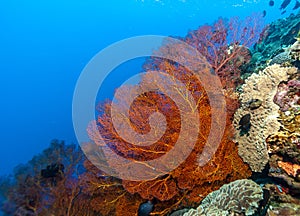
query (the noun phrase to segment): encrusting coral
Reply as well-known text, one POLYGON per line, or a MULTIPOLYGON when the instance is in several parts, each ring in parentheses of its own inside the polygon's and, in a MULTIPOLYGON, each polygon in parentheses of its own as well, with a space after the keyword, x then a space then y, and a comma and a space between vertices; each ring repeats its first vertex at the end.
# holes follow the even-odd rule
POLYGON ((280 130, 267 138, 268 150, 269 154, 271 157, 270 163, 269 176, 270 176, 284 180, 289 186, 291 188, 293 188, 294 193, 300 193, 300 168, 300 99, 300 88, 299 73, 296 73, 288 82, 284 82, 279 85, 277 92, 273 101, 280 107, 278 120, 281 124, 280 130))
MULTIPOLYGON (((288 111, 295 111, 300 110, 300 80, 290 80, 286 83, 282 83, 278 86, 278 90, 274 98, 274 102, 278 105, 280 106, 280 110, 283 112, 288 111)), ((287 114, 291 114, 288 112, 287 112, 287 114)))
POLYGON ((245 179, 237 180, 228 184, 223 185, 220 189, 213 192, 207 195, 206 197, 196 209, 192 209, 188 212, 183 215, 186 216, 207 216, 205 215, 214 216, 223 216, 232 215, 235 213, 248 216, 254 214, 259 206, 259 202, 263 199, 263 190, 258 184, 251 180, 245 179))
MULTIPOLYGON (((268 149, 269 155, 275 155, 284 156, 285 160, 290 161, 297 164, 300 164, 300 109, 298 110, 297 106, 292 106, 290 107, 285 103, 279 103, 283 106, 281 108, 289 107, 287 111, 280 111, 279 121, 282 126, 278 132, 273 134, 267 138, 268 149)), ((290 100, 283 100, 289 104, 290 100)))
POLYGON ((270 184, 268 183, 263 186, 263 191, 268 191, 268 204, 264 210, 264 214, 262 215, 271 216, 294 216, 299 215, 300 204, 300 200, 291 196, 289 193, 290 193, 290 189, 288 187, 276 184, 270 184))
POLYGON ((278 121, 279 113, 279 106, 274 103, 273 100, 277 92, 277 87, 280 82, 288 80, 289 75, 297 73, 297 68, 293 67, 282 67, 276 64, 269 66, 257 74, 253 74, 247 79, 242 87, 242 91, 239 96, 241 105, 234 115, 235 141, 238 142, 239 155, 243 158, 244 162, 248 163, 253 171, 258 172, 263 170, 269 159, 266 140, 268 137, 278 131, 281 125, 278 121))

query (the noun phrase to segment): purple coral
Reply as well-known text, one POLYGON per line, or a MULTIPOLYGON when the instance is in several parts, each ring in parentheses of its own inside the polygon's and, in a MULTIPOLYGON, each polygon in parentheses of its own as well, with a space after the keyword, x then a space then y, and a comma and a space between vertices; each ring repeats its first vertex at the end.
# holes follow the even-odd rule
POLYGON ((275 103, 280 106, 280 110, 282 111, 286 111, 290 109, 296 109, 300 108, 300 80, 291 80, 287 82, 289 83, 281 83, 278 87, 277 93, 276 94, 274 98, 274 103, 275 103))

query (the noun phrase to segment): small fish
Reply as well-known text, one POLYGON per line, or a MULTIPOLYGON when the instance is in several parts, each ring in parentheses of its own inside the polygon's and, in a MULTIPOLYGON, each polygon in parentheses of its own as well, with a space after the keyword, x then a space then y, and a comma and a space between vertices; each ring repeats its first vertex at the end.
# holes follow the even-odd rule
POLYGON ((291 0, 284 0, 280 7, 280 10, 283 10, 284 9, 290 4, 291 0))
POLYGON ((296 1, 296 3, 293 9, 291 10, 295 10, 299 8, 300 6, 300 2, 297 0, 296 1))
POLYGON ((144 203, 142 203, 139 207, 138 212, 138 216, 149 216, 152 211, 154 207, 154 205, 152 201, 148 201, 144 203))
POLYGON ((263 15, 261 16, 265 17, 266 15, 266 11, 265 9, 262 13, 263 15))
POLYGON ((248 134, 249 131, 251 126, 251 115, 249 114, 244 115, 240 120, 239 122, 240 128, 239 126, 240 132, 240 136, 242 136, 246 134, 248 134))
POLYGON ((269 1, 269 6, 272 6, 270 7, 274 6, 274 1, 272 0, 269 1))
POLYGON ((285 9, 282 13, 281 11, 281 15, 285 14, 286 12, 286 11, 285 9))

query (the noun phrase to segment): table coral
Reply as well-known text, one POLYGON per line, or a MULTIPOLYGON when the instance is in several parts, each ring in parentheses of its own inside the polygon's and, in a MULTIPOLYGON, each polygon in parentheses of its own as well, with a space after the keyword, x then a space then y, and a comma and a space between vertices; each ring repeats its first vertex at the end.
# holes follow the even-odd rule
POLYGON ((247 215, 253 215, 258 207, 260 202, 263 198, 263 191, 261 187, 257 184, 251 180, 243 179, 241 180, 237 180, 228 184, 224 185, 218 190, 211 193, 206 197, 196 209, 192 209, 188 212, 183 215, 186 216, 191 216, 220 215, 231 215, 235 213, 247 215))
POLYGON ((278 113, 279 107, 272 101, 276 93, 279 83, 288 79, 289 75, 297 73, 297 68, 293 67, 282 67, 276 64, 273 64, 257 74, 253 74, 247 79, 242 87, 242 92, 239 97, 241 105, 234 115, 235 141, 238 142, 239 155, 243 158, 244 162, 248 163, 253 171, 258 172, 263 170, 269 159, 267 148, 266 139, 280 128, 280 124, 277 119, 279 115, 278 113), (251 105, 254 101, 261 101, 260 106, 254 106, 255 110, 251 105), (248 118, 248 122, 244 120, 248 118))

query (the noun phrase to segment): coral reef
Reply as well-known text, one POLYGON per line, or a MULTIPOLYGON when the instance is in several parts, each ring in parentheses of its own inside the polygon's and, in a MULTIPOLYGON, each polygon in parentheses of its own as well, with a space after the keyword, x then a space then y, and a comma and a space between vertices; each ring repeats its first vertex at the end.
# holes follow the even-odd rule
POLYGON ((300 61, 300 40, 299 35, 296 39, 296 42, 291 46, 290 46, 289 50, 291 58, 295 60, 296 61, 300 61))
POLYGON ((285 66, 293 65, 291 64, 300 60, 300 56, 299 52, 300 48, 299 38, 297 38, 295 43, 293 43, 293 44, 283 48, 283 52, 280 53, 275 56, 269 61, 269 65, 275 64, 279 64, 285 66))
POLYGON ((15 169, 14 180, 6 184, 7 190, 7 199, 4 204, 2 210, 9 215, 85 215, 89 213, 91 216, 93 211, 88 202, 86 201, 80 196, 81 192, 78 176, 80 166, 85 158, 80 149, 75 145, 67 145, 54 139, 49 148, 45 149, 42 154, 34 157, 28 164, 20 166, 15 169))
MULTIPOLYGON (((255 44, 253 48, 251 49, 252 57, 250 61, 244 68, 243 73, 243 77, 247 77, 254 72, 258 72, 263 69, 269 65, 275 64, 279 64, 285 66, 290 66, 292 63, 294 66, 294 61, 296 57, 293 52, 289 52, 292 44, 294 44, 297 39, 298 35, 297 35, 300 28, 300 23, 299 21, 300 17, 300 13, 296 14, 296 15, 292 14, 286 18, 277 20, 266 27, 262 32, 260 36, 259 42, 255 44)), ((294 47, 296 48, 296 44, 294 47)))
MULTIPOLYGON (((239 79, 240 66, 250 58, 250 53, 246 46, 255 41, 258 25, 250 29, 248 28, 249 20, 243 25, 236 18, 229 22, 220 19, 212 26, 204 26, 195 31, 190 32, 183 40, 197 49, 208 61, 202 62, 201 58, 196 57, 187 49, 178 44, 165 44, 155 53, 166 58, 150 58, 144 66, 146 73, 141 77, 141 81, 136 88, 129 86, 121 87, 115 97, 117 103, 105 103, 98 106, 99 115, 97 119, 97 124, 87 129, 92 142, 101 147, 104 147, 96 134, 100 134, 104 139, 110 141, 106 145, 116 154, 130 160, 131 164, 138 164, 145 168, 138 170, 135 174, 143 174, 148 167, 146 162, 161 157, 172 150, 181 132, 182 125, 182 118, 177 104, 165 93, 174 89, 174 92, 181 92, 177 87, 169 84, 164 77, 169 76, 183 84, 186 93, 181 94, 182 104, 190 103, 191 98, 197 102, 197 107, 186 111, 188 118, 183 120, 185 122, 189 122, 189 128, 183 130, 188 132, 189 136, 184 140, 190 140, 196 129, 197 136, 194 147, 188 157, 178 166, 161 176, 148 180, 120 180, 125 190, 146 200, 158 200, 150 214, 157 215, 163 215, 178 208, 190 207, 201 201, 205 195, 232 181, 251 176, 251 171, 238 155, 236 144, 232 140, 233 133, 232 124, 233 113, 238 106, 238 100, 228 92, 239 82, 232 79, 239 79), (166 130, 161 138, 147 146, 135 145, 127 139, 133 137, 133 133, 146 134, 151 132, 149 116, 158 111, 166 117, 166 130), (199 157, 207 144, 213 114, 219 116, 225 106, 229 111, 213 122, 219 125, 225 121, 225 131, 219 143, 218 148, 213 156, 207 163, 200 165, 202 159, 199 157), (198 74, 208 77, 218 75, 221 79, 223 85, 226 104, 219 106, 215 109, 211 108, 208 93, 216 94, 215 89, 209 89, 204 87, 198 78, 198 74), (130 104, 128 119, 122 115, 118 115, 122 119, 130 124, 117 131, 112 119, 112 107, 116 106, 116 110, 124 110, 127 104, 130 104), (138 95, 132 103, 129 98, 123 96, 126 94, 131 95, 138 95), (153 89, 142 94, 138 94, 139 89, 153 89), (193 73, 190 68, 184 67, 185 63, 196 69, 193 73), (154 71, 161 71, 166 75, 150 73, 154 71), (198 119, 192 117, 196 111, 199 115, 198 119), (199 120, 200 124, 199 129, 194 120, 199 120), (186 92, 191 92, 191 97, 187 96, 186 92), (172 58, 168 58, 171 52, 172 58), (127 128, 133 128, 132 132, 127 128), (239 26, 238 30, 234 26, 239 26), (232 40, 228 45, 228 40, 232 40)), ((179 158, 186 149, 186 145, 175 152, 173 158, 179 158)), ((113 159, 107 163, 117 165, 116 169, 127 169, 125 164, 117 164, 113 159)), ((164 161, 160 166, 169 167, 169 161, 164 161)))
POLYGON ((249 164, 252 170, 256 172, 263 170, 269 159, 267 148, 266 139, 280 128, 280 123, 276 120, 279 116, 279 107, 272 101, 277 91, 277 87, 281 81, 287 81, 289 75, 297 73, 297 68, 291 67, 281 67, 278 65, 272 65, 257 74, 253 74, 247 79, 242 87, 242 91, 239 96, 241 105, 234 115, 234 120, 233 122, 235 130, 235 141, 238 142, 239 154, 245 162, 249 164))
MULTIPOLYGON (((172 53, 184 53, 179 56, 172 56, 173 61, 163 58, 151 58, 143 65, 146 72, 138 86, 142 90, 150 86, 153 90, 139 94, 130 105, 129 114, 129 125, 123 125, 125 129, 132 127, 133 131, 122 130, 129 138, 133 138, 132 131, 143 135, 151 131, 151 114, 159 112, 164 115, 167 123, 165 133, 155 142, 151 145, 146 146, 133 144, 123 139, 121 135, 117 133, 111 118, 111 102, 102 103, 96 108, 100 111, 97 120, 98 125, 94 124, 87 128, 88 134, 92 141, 83 145, 85 149, 94 152, 93 157, 98 157, 99 145, 92 145, 98 143, 99 133, 108 140, 106 147, 111 149, 115 154, 127 159, 132 163, 144 165, 149 161, 170 153, 182 131, 187 135, 184 139, 184 145, 173 154, 173 158, 177 160, 186 151, 186 147, 191 141, 191 134, 195 133, 195 144, 186 158, 176 167, 164 175, 148 180, 126 180, 110 176, 89 162, 81 150, 74 145, 67 145, 56 141, 40 155, 36 157, 27 165, 16 170, 15 182, 1 181, 1 188, 9 188, 0 194, 6 199, 2 206, 7 214, 16 215, 104 215, 116 216, 123 215, 131 216, 139 214, 164 215, 178 209, 194 207, 209 193, 220 188, 224 184, 243 178, 247 178, 252 174, 249 166, 245 164, 238 154, 237 145, 232 141, 233 133, 232 122, 233 114, 238 107, 239 103, 233 92, 237 84, 241 82, 239 74, 244 63, 248 62, 251 56, 248 48, 257 38, 259 30, 259 24, 248 26, 258 21, 249 18, 244 22, 235 18, 231 20, 220 19, 211 26, 207 25, 189 33, 186 37, 181 39, 201 52, 202 57, 192 55, 188 49, 184 49, 179 45, 173 47, 175 52, 169 52, 170 47, 164 45, 156 52, 165 57, 172 53), (184 110, 187 118, 182 120, 178 106, 165 92, 172 88, 180 97, 180 102, 187 104, 191 109, 184 110), (171 85, 153 74, 151 70, 160 71, 178 81, 184 86, 183 91, 171 85), (225 129, 220 134, 220 140, 215 141, 216 133, 208 143, 212 124, 225 129), (218 106, 211 106, 214 101, 209 99, 209 93, 217 100, 216 88, 224 98, 218 106), (222 93, 222 85, 218 83, 218 88, 209 80, 201 80, 197 79, 200 73, 205 78, 213 77, 216 81, 220 78, 224 88, 222 93), (215 144, 217 146, 211 157, 205 154, 201 157, 202 153, 212 150, 215 144), (182 129, 182 123, 189 125, 187 129, 182 129), (192 100, 196 102, 194 107, 189 105, 192 100), (203 86, 203 82, 209 82, 207 88, 203 86), (200 127, 195 127, 195 122, 200 123, 200 127), (199 60, 206 58, 204 64, 199 60), (185 67, 186 62, 192 69, 185 67), (197 119, 193 118, 197 112, 197 119), (191 97, 185 93, 190 92, 191 97)), ((119 102, 117 106, 121 109, 132 101, 126 101, 125 93, 137 93, 130 85, 119 90, 119 102)), ((168 167, 172 162, 164 160, 157 167, 168 167)), ((109 168, 115 161, 104 160, 109 168)), ((126 169, 125 164, 115 164, 120 169, 126 169)), ((145 174, 145 169, 140 169, 135 174, 145 174)))
POLYGON ((277 21, 272 23, 268 26, 266 28, 261 37, 260 42, 257 43, 254 48, 255 52, 259 52, 264 56, 271 58, 281 52, 283 47, 293 44, 300 28, 300 23, 299 21, 300 17, 300 13, 296 14, 297 15, 292 14, 287 18, 277 20, 277 21))
POLYGON ((284 203, 276 203, 276 202, 273 204, 269 206, 271 207, 268 208, 266 216, 279 216, 277 215, 284 216, 295 216, 299 214, 300 205, 298 204, 282 202, 284 203))
POLYGON ((211 65, 215 72, 221 79, 224 88, 232 88, 241 83, 240 75, 243 65, 249 62, 251 58, 251 53, 248 47, 252 46, 258 39, 258 35, 261 33, 262 27, 259 14, 257 18, 249 17, 242 22, 237 16, 228 21, 220 19, 211 26, 205 25, 194 31, 190 31, 184 39, 184 41, 196 48, 208 61, 211 65), (253 28, 249 31, 249 26, 253 28))
POLYGON ((289 110, 291 109, 295 111, 299 110, 300 108, 300 80, 290 80, 286 83, 282 83, 278 86, 278 90, 274 98, 274 102, 278 105, 280 106, 280 110, 284 112, 289 110))
POLYGON ((271 157, 270 161, 269 176, 273 177, 287 184, 290 190, 294 194, 300 194, 300 175, 299 177, 300 169, 300 108, 299 99, 300 91, 299 72, 289 79, 289 81, 281 83, 274 98, 274 102, 280 107, 278 120, 281 125, 280 130, 267 138, 268 150, 269 154, 271 157))
MULTIPOLYGON (((194 31, 190 31, 186 37, 180 39, 196 48, 208 61, 199 65, 200 59, 178 45, 173 48, 183 54, 172 59, 152 57, 143 66, 146 72, 142 77, 137 89, 127 86, 118 90, 117 106, 121 109, 130 103, 129 115, 129 126, 136 132, 143 135, 152 130, 151 115, 157 112, 163 114, 166 120, 166 131, 153 145, 134 145, 117 132, 113 123, 110 102, 101 103, 97 108, 99 113, 96 123, 86 129, 92 141, 84 146, 94 153, 93 157, 97 157, 99 133, 108 141, 106 147, 110 148, 116 155, 129 159, 130 163, 143 165, 168 153, 173 149, 182 129, 180 111, 176 103, 164 93, 171 89, 180 92, 183 102, 197 101, 197 105, 190 111, 186 112, 189 117, 185 119, 190 125, 184 145, 177 153, 173 153, 174 158, 179 159, 190 139, 190 134, 197 133, 195 145, 188 157, 171 171, 150 180, 129 180, 109 176, 85 158, 82 151, 75 146, 54 141, 48 149, 28 163, 16 169, 13 179, 0 179, 0 196, 3 209, 7 215, 108 215, 112 216, 159 215, 261 215, 295 215, 299 212, 300 202, 298 198, 300 194, 300 98, 299 59, 299 26, 300 14, 270 24, 261 35, 261 39, 251 50, 253 54, 250 62, 251 53, 249 47, 256 39, 260 30, 259 23, 250 29, 253 20, 248 19, 244 24, 236 18, 229 20, 220 19, 211 26, 205 25, 194 31), (197 73, 217 75, 221 80, 226 104, 213 109, 210 105, 208 94, 214 92, 214 88, 206 89, 194 73, 177 59, 185 59, 197 73), (201 155, 207 144, 213 113, 220 113, 225 107, 228 112, 213 121, 218 125, 225 121, 225 130, 218 147, 214 154, 206 164, 201 164, 201 155), (185 91, 181 92, 176 87, 171 86, 160 77, 148 71, 163 71, 164 75, 172 76, 185 86, 185 91), (153 89, 138 95, 132 103, 124 97, 125 93, 137 94, 139 89, 149 88, 153 89), (235 88, 242 83, 241 72, 247 73, 248 77, 238 92, 235 88), (196 128, 192 113, 197 113, 200 126, 196 128), (247 179, 252 174, 251 178, 261 185, 247 179), (187 96, 186 92, 191 92, 191 97, 187 96)), ((165 44, 156 52, 166 56, 173 51, 165 44)), ((129 138, 133 137, 133 132, 125 129, 121 131, 129 138)), ((170 163, 163 160, 160 167, 168 167, 170 163)), ((123 169, 129 168, 124 164, 117 164, 117 168, 123 169)), ((137 174, 143 174, 146 170, 140 169, 137 174)), ((107 167, 115 162, 107 160, 107 167)))
MULTIPOLYGON (((167 68, 170 73, 180 73, 177 78, 188 86, 192 86, 191 92, 193 92, 196 101, 201 101, 197 110, 199 113, 200 127, 201 135, 199 135, 193 150, 186 160, 178 167, 163 176, 152 180, 136 181, 122 180, 123 187, 129 192, 133 194, 138 194, 144 199, 150 200, 155 199, 161 201, 154 206, 153 214, 164 214, 181 206, 182 207, 193 205, 201 200, 208 193, 218 188, 225 183, 241 178, 247 178, 251 173, 248 167, 237 154, 237 146, 231 141, 232 133, 232 128, 230 118, 232 118, 232 113, 228 113, 225 133, 219 145, 218 149, 210 161, 203 166, 199 166, 198 158, 203 149, 205 143, 210 129, 206 126, 210 122, 211 112, 209 106, 209 102, 203 88, 192 75, 189 71, 180 68, 180 71, 172 64, 164 60, 159 63, 159 67, 163 69, 167 68), (206 110, 203 112, 199 112, 201 110, 206 110)), ((135 159, 138 163, 142 164, 144 160, 149 160, 169 151, 178 136, 180 125, 180 116, 176 106, 170 99, 153 92, 151 93, 146 93, 141 97, 137 97, 130 110, 133 126, 138 131, 147 126, 146 120, 151 113, 158 110, 166 116, 167 124, 169 128, 161 139, 156 143, 151 146, 144 147, 134 146, 127 143, 114 131, 109 110, 110 110, 109 104, 105 104, 103 115, 99 116, 98 121, 102 126, 97 128, 103 136, 110 140, 110 144, 117 153, 123 156, 135 159)), ((142 79, 141 86, 147 81, 151 80, 152 85, 156 83, 159 78, 147 75, 142 79)), ((228 106, 237 107, 236 101, 228 99, 228 106)), ((94 132, 89 131, 92 139, 94 132)), ((177 152, 181 154, 182 150, 177 152)), ((194 130, 195 128, 189 129, 194 130)))
POLYGON ((128 192, 123 188, 121 180, 113 177, 108 176, 93 165, 90 161, 86 160, 84 163, 86 170, 80 177, 81 180, 80 185, 82 189, 82 196, 84 196, 86 201, 90 204, 91 209, 99 214, 104 215, 114 215, 119 216, 124 215, 124 209, 126 209, 126 215, 131 216, 137 215, 139 207, 145 200, 141 198, 138 194, 133 195, 128 192))
POLYGON ((277 163, 279 167, 283 169, 289 176, 298 177, 299 177, 300 173, 300 165, 296 164, 293 164, 289 162, 278 161, 277 163))
POLYGON ((213 192, 207 195, 206 197, 196 209, 192 209, 188 212, 183 215, 186 216, 194 216, 217 215, 215 216, 224 215, 224 216, 236 214, 245 215, 254 215, 254 214, 259 206, 259 202, 263 199, 263 191, 261 187, 257 184, 251 180, 243 179, 241 180, 237 180, 228 184, 223 185, 220 189, 213 192))
POLYGON ((292 57, 291 59, 290 53, 285 50, 285 51, 280 53, 274 57, 273 57, 269 63, 269 65, 277 64, 285 66, 285 65, 288 66, 292 61, 292 57))
POLYGON ((288 188, 278 184, 272 184, 268 183, 263 186, 263 190, 268 192, 267 204, 265 208, 262 212, 262 215, 271 216, 275 216, 279 215, 286 216, 292 216, 297 215, 299 214, 300 204, 300 200, 296 198, 294 198, 289 194, 289 190, 288 188))

